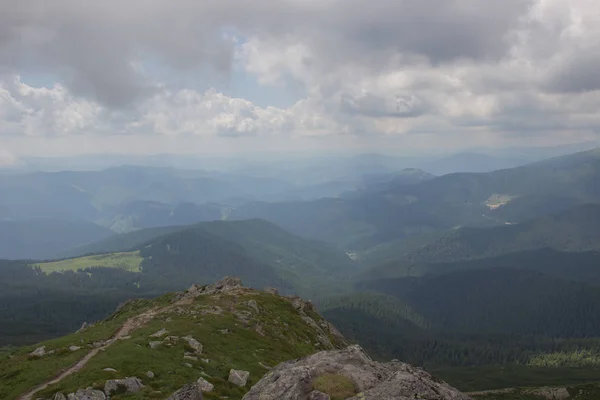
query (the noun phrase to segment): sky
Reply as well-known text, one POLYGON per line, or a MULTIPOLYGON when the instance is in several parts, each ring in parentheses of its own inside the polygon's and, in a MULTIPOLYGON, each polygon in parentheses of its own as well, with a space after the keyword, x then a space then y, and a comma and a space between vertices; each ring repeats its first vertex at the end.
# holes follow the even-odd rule
POLYGON ((96 153, 198 153, 281 152, 397 149, 405 152, 478 147, 540 146, 600 140, 600 9, 598 0, 230 0, 208 1, 186 0, 1 0, 0 5, 0 164, 11 164, 26 156, 63 156, 96 153))

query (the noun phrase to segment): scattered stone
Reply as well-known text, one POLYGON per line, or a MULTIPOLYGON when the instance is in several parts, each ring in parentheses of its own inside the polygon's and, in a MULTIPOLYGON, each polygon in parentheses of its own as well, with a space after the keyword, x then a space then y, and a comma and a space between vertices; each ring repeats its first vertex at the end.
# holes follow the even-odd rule
POLYGON ((189 363, 184 363, 184 366, 189 368, 193 368, 193 365, 189 363))
POLYGON ((250 373, 247 371, 231 369, 229 374, 228 381, 233 384, 242 387, 246 385, 248 378, 250 373))
POLYGON ((185 340, 188 345, 189 346, 194 350, 196 354, 201 354, 203 349, 203 348, 202 344, 190 336, 186 336, 181 339, 185 340))
POLYGON ((274 295, 279 295, 278 289, 270 287, 264 289, 264 292, 274 295))
POLYGON ((75 332, 78 333, 79 333, 87 328, 88 328, 88 323, 84 321, 81 326, 79 330, 75 332))
POLYGON ((119 372, 115 369, 111 368, 104 368, 103 371, 108 372, 119 372))
POLYGON ((47 354, 45 346, 41 346, 30 353, 30 356, 38 357, 42 357, 47 354))
POLYGON ((271 367, 261 362, 257 363, 262 367, 268 370, 269 370, 273 367, 271 367))
POLYGON ((183 358, 186 360, 197 361, 198 361, 198 357, 191 355, 185 354, 183 358))
POLYGON ((262 325, 258 324, 255 327, 255 332, 259 334, 260 336, 265 337, 266 335, 263 329, 262 325))
POLYGON ((101 391, 89 388, 87 389, 80 389, 74 394, 68 394, 68 400, 106 400, 105 394, 101 391))
POLYGON ((220 333, 224 335, 228 334, 230 333, 229 329, 222 329, 224 330, 220 330, 220 333))
POLYGON ((255 385, 250 390, 242 400, 284 400, 307 399, 313 390, 312 382, 320 376, 326 373, 342 375, 353 382, 359 395, 345 400, 373 399, 384 400, 413 399, 418 398, 432 400, 470 400, 468 396, 422 370, 403 363, 394 362, 386 363, 374 362, 359 346, 355 345, 342 350, 324 351, 303 358, 282 363, 273 369, 255 385))
POLYGON ((170 396, 167 400, 202 400, 203 398, 201 389, 199 388, 197 384, 187 384, 170 396))
POLYGON ((315 390, 311 392, 310 392, 308 396, 308 400, 330 400, 330 396, 322 392, 315 390))
POLYGON ((67 397, 61 393, 59 392, 55 394, 52 400, 67 400, 67 397))
POLYGON ((204 392, 212 392, 214 389, 214 385, 204 379, 205 378, 200 377, 197 381, 197 384, 201 391, 204 392))
POLYGON ((82 348, 79 346, 73 346, 75 345, 71 346, 70 345, 69 350, 72 352, 80 350, 82 348))
POLYGON ((257 302, 254 300, 250 300, 245 303, 245 304, 249 307, 253 309, 256 313, 260 313, 260 311, 258 307, 257 302))
POLYGON ((119 340, 127 340, 131 339, 131 336, 129 335, 121 337, 120 336, 119 340))
POLYGON ((158 331, 153 334, 150 335, 150 337, 155 338, 159 338, 165 336, 168 332, 165 328, 162 329, 158 331))
POLYGON ((210 363, 210 359, 204 358, 202 358, 201 361, 206 364, 209 364, 210 363))
POLYGON ((135 377, 128 377, 124 379, 107 380, 104 386, 104 393, 108 396, 114 393, 119 391, 119 388, 124 388, 126 392, 133 392, 131 393, 139 392, 144 386, 139 378, 135 377))
POLYGON ((147 377, 151 379, 152 379, 156 376, 155 375, 152 371, 147 371, 146 374, 147 377))
POLYGON ((161 345, 163 343, 160 341, 151 341, 150 343, 149 341, 149 346, 151 349, 155 349, 161 345))
POLYGON ((163 341, 164 343, 169 344, 174 344, 178 343, 179 339, 179 337, 177 336, 167 336, 163 341))
POLYGON ((560 400, 569 399, 570 395, 567 389, 563 387, 559 388, 543 387, 531 392, 531 394, 544 398, 548 400, 560 400))

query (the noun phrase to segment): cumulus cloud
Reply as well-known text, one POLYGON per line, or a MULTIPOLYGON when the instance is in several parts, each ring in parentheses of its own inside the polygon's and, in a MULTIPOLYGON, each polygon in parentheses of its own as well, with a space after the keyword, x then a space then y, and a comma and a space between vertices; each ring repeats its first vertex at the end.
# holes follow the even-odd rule
POLYGON ((322 0, 274 0, 201 2, 189 0, 140 0, 87 3, 74 0, 5 0, 0 6, 0 121, 1 134, 60 136, 77 134, 245 137, 283 137, 345 135, 422 136, 435 145, 440 134, 463 141, 470 135, 527 139, 541 135, 578 141, 600 130, 597 108, 600 104, 600 4, 595 0, 511 0, 482 3, 477 0, 322 0), (244 73, 262 85, 286 92, 289 82, 302 87, 304 95, 289 107, 276 104, 258 106, 252 99, 227 95, 221 90, 174 87, 153 72, 160 69, 162 78, 186 73, 210 88, 213 77, 244 73), (35 87, 14 76, 42 74, 55 82, 47 87, 35 87))

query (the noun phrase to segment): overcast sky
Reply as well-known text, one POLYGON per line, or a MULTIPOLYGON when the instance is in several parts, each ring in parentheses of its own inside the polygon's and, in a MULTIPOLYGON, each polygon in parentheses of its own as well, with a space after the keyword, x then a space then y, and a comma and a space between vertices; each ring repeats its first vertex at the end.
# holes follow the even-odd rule
POLYGON ((520 146, 583 142, 600 138, 600 2, 596 0, 209 0, 1 0, 0 5, 0 163, 8 164, 25 155, 64 155, 106 151, 146 153, 171 152, 291 151, 301 149, 390 148, 413 149, 520 146))

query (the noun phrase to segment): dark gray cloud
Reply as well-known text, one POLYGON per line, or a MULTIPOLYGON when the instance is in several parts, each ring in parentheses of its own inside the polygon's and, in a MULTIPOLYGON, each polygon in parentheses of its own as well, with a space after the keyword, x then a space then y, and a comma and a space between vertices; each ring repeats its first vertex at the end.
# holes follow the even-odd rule
POLYGON ((531 0, 508 0, 483 4, 476 0, 334 0, 319 2, 290 0, 284 1, 262 0, 251 2, 224 0, 217 2, 141 0, 122 1, 112 0, 91 3, 72 0, 4 0, 0 6, 0 68, 55 74, 77 94, 91 96, 108 105, 121 107, 152 91, 152 83, 135 65, 141 60, 150 60, 174 71, 210 68, 227 74, 232 64, 233 44, 226 34, 234 29, 246 35, 281 36, 291 35, 308 42, 315 53, 330 65, 350 61, 382 66, 382 60, 400 52, 425 57, 435 63, 466 57, 476 59, 503 56, 509 46, 506 35, 530 5, 531 0))
POLYGON ((576 52, 570 52, 565 55, 563 60, 554 67, 546 79, 545 86, 551 91, 565 93, 571 93, 593 91, 600 90, 600 45, 590 48, 582 49, 576 52))

